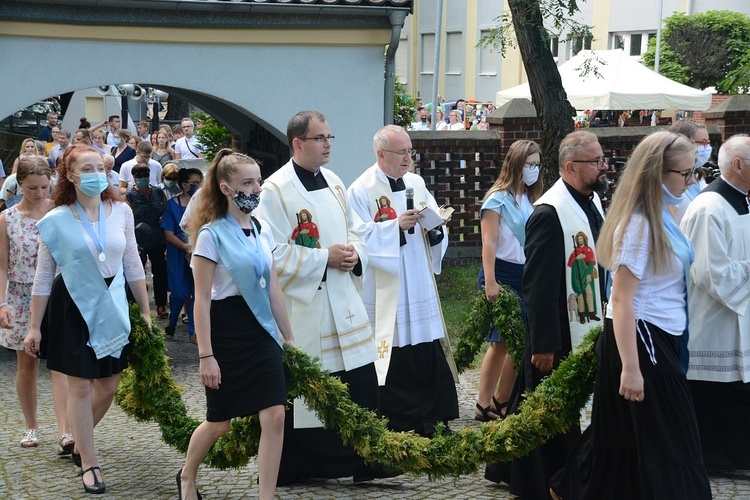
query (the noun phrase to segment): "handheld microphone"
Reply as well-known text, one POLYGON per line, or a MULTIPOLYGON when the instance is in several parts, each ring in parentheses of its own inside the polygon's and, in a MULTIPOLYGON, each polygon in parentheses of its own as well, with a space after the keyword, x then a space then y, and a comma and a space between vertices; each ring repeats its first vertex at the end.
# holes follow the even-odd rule
MULTIPOLYGON (((413 187, 408 187, 405 189, 406 205, 407 210, 414 209, 414 191, 413 187)), ((414 226, 408 230, 408 234, 414 234, 414 226)))

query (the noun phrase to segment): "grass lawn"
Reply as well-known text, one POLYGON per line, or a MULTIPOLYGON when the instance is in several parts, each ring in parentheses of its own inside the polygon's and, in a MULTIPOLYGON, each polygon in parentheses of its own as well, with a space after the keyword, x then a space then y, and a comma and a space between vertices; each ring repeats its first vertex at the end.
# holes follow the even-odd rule
POLYGON ((468 265, 444 267, 441 274, 436 277, 437 285, 441 300, 443 313, 450 340, 454 343, 457 333, 467 317, 471 299, 477 290, 477 279, 480 263, 468 265))

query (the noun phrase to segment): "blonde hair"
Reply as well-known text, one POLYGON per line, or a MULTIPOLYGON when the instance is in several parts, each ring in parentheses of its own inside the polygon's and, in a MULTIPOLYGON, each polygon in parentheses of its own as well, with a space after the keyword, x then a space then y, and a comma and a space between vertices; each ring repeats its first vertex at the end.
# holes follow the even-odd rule
MULTIPOLYGON (((501 191, 513 192, 515 194, 520 194, 524 192, 523 169, 527 158, 534 153, 541 155, 541 150, 538 144, 529 140, 520 140, 513 143, 506 154, 501 170, 496 180, 484 197, 483 202, 496 192, 501 191)), ((540 174, 538 179, 533 185, 526 187, 527 194, 530 202, 533 204, 541 195, 543 191, 543 175, 541 163, 540 164, 540 174)))
POLYGON ((695 150, 695 146, 683 135, 665 131, 654 133, 644 138, 633 152, 620 179, 596 245, 597 253, 600 263, 609 269, 613 268, 622 244, 623 231, 629 223, 634 213, 640 213, 646 220, 650 228, 648 264, 650 269, 657 275, 670 270, 672 263, 670 256, 673 250, 663 225, 662 212, 663 206, 662 177, 677 167, 677 158, 695 150))
POLYGON ((167 162, 163 167, 162 172, 160 178, 160 182, 163 182, 166 176, 172 174, 179 172, 180 168, 177 164, 172 162, 167 162))
POLYGON ((231 177, 239 171, 239 166, 244 164, 259 165, 254 159, 241 153, 234 152, 230 149, 224 148, 217 153, 207 172, 197 203, 197 207, 193 211, 188 227, 188 232, 190 236, 190 244, 193 245, 201 227, 206 224, 225 216, 228 209, 227 197, 222 193, 219 186, 222 182, 227 183, 231 182, 231 177))

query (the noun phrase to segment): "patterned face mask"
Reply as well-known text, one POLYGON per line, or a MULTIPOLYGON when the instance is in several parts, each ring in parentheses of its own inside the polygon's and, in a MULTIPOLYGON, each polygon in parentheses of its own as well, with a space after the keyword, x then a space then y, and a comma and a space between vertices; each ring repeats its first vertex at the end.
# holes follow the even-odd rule
POLYGON ((235 192, 234 201, 238 208, 244 213, 250 213, 257 208, 260 200, 260 193, 254 193, 246 194, 241 191, 235 190, 229 186, 227 186, 231 190, 235 192))

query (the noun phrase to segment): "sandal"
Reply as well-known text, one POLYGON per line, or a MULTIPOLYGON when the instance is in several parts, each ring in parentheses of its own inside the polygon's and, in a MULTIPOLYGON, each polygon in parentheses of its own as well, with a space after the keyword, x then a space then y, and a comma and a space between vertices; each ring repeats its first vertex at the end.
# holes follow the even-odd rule
POLYGON ((36 447, 39 446, 39 437, 37 429, 27 429, 24 433, 21 441, 20 442, 21 447, 26 448, 36 447))
POLYGON ((475 407, 482 413, 479 415, 475 414, 474 419, 481 422, 486 422, 500 419, 501 417, 495 413, 491 405, 483 408, 478 402, 475 407))
POLYGON ((96 471, 98 470, 101 475, 101 469, 97 466, 92 466, 85 470, 81 471, 81 476, 84 489, 86 493, 95 494, 102 494, 106 492, 106 487, 103 481, 101 481, 97 478, 96 471), (91 485, 87 485, 83 480, 83 477, 90 471, 95 482, 91 485))
POLYGON ((492 395, 492 402, 494 406, 491 411, 502 418, 505 418, 507 415, 507 409, 509 401, 503 403, 499 403, 496 398, 492 395))
POLYGON ((197 339, 195 334, 193 334, 188 336, 188 342, 192 344, 197 344, 197 339))
POLYGON ((157 306, 157 314, 158 318, 163 319, 169 318, 169 314, 166 309, 166 306, 160 305, 162 306, 157 306))
POLYGON ((61 435, 59 440, 59 444, 60 450, 58 451, 58 455, 71 455, 74 449, 75 442, 71 433, 66 433, 61 435))

